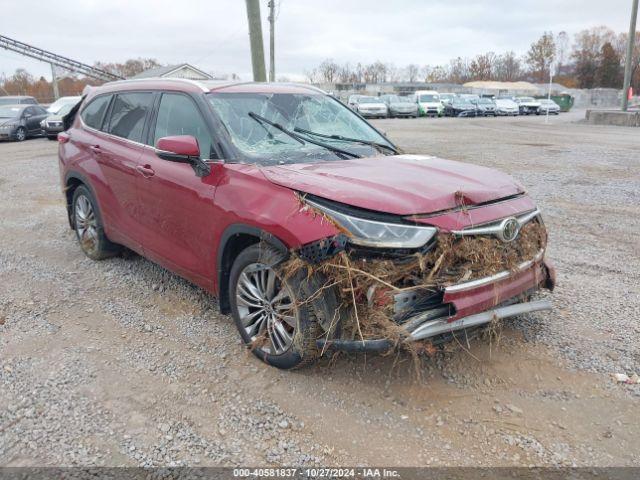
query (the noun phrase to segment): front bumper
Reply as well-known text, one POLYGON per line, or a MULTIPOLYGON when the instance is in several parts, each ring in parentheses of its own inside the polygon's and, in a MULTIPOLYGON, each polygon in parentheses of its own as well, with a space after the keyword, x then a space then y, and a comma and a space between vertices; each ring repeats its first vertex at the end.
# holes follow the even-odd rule
MULTIPOLYGON (((400 325, 405 331, 403 342, 410 342, 433 339, 435 343, 455 331, 482 326, 496 319, 504 319, 527 313, 538 311, 551 310, 552 306, 549 300, 528 301, 528 296, 541 288, 553 289, 555 285, 555 268, 540 255, 534 259, 520 265, 516 271, 504 271, 491 276, 450 286, 444 288, 440 310, 445 306, 448 313, 435 318, 431 309, 409 317, 400 325)), ((318 348, 357 352, 385 352, 397 346, 389 339, 348 340, 334 339, 323 339, 317 341, 318 348)))
POLYGON ((360 110, 358 113, 362 116, 366 118, 385 117, 387 116, 387 111, 385 110, 370 110, 364 111, 360 110))

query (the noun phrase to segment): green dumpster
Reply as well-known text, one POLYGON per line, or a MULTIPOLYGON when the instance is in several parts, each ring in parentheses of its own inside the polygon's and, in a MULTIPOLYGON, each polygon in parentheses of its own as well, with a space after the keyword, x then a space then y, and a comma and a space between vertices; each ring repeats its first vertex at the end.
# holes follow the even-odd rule
MULTIPOLYGON (((560 106, 561 112, 567 112, 573 107, 574 101, 574 97, 567 93, 563 93, 555 95, 551 95, 551 99, 560 106)), ((545 94, 544 96, 537 96, 536 98, 540 99, 547 98, 545 94)))

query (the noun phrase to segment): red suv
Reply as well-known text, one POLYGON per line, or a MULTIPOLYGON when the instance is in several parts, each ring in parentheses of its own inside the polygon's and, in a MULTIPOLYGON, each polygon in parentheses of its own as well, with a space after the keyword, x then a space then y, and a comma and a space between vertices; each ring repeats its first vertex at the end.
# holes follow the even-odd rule
POLYGON ((379 351, 445 341, 461 329, 468 333, 493 320, 550 308, 548 301, 530 299, 542 286, 552 290, 556 274, 544 257, 547 236, 538 209, 522 187, 506 175, 490 169, 427 156, 401 154, 393 143, 356 113, 320 90, 304 85, 200 82, 175 79, 147 79, 110 83, 87 91, 82 102, 64 118, 66 130, 58 136, 61 178, 70 223, 85 254, 96 261, 117 254, 124 246, 184 277, 217 296, 222 313, 231 313, 243 340, 261 360, 280 368, 294 368, 310 363, 326 350, 379 351))

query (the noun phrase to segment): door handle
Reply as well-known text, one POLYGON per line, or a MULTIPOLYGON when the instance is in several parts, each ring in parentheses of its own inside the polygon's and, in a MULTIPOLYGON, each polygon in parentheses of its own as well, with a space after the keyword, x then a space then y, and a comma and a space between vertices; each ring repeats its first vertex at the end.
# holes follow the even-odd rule
POLYGON ((98 155, 99 155, 102 153, 101 149, 99 145, 90 145, 89 148, 92 152, 98 155))
POLYGON ((140 173, 146 178, 148 178, 154 175, 155 175, 155 171, 149 166, 151 165, 147 165, 141 166, 143 165, 138 165, 137 167, 136 165, 136 170, 140 173))

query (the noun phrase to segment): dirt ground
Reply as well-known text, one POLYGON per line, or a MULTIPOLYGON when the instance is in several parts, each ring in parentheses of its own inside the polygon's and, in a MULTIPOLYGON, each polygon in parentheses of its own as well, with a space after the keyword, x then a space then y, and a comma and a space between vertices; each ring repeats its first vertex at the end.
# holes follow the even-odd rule
POLYGON ((545 120, 539 117, 522 118, 383 120, 375 123, 407 152, 432 154, 504 169, 524 184, 539 204, 550 232, 549 255, 558 267, 559 282, 552 311, 522 317, 506 323, 499 341, 475 340, 422 363, 419 381, 407 356, 339 356, 302 371, 284 372, 265 366, 246 352, 230 318, 217 312, 215 299, 170 273, 135 255, 95 263, 83 256, 66 221, 59 185, 55 142, 39 139, 0 145, 0 466, 46 465, 289 465, 468 466, 539 465, 640 466, 640 386, 615 384, 612 373, 640 373, 640 167, 640 129, 593 126, 577 123, 583 111, 545 120))

